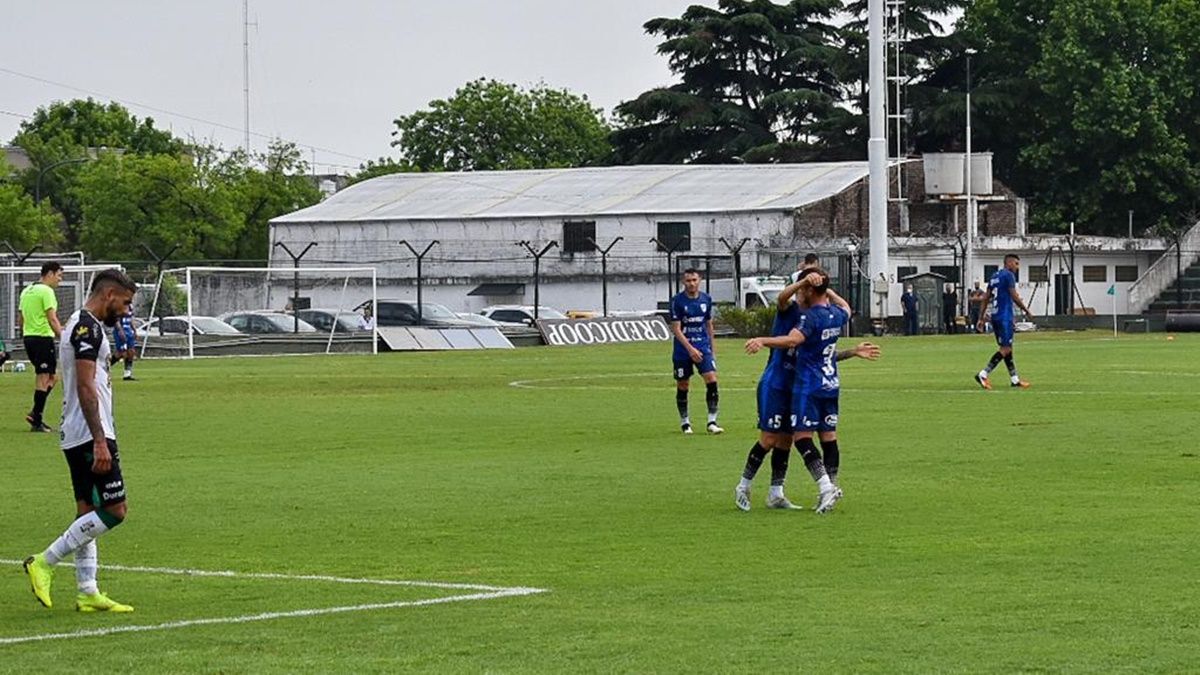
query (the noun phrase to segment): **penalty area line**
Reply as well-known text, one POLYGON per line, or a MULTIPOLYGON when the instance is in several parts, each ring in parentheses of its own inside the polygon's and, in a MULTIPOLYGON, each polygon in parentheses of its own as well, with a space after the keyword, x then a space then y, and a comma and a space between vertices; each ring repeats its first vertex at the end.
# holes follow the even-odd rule
POLYGON ((8 645, 53 640, 104 636, 116 634, 160 631, 199 626, 248 623, 278 619, 307 617, 356 612, 424 606, 530 595, 545 592, 545 589, 523 588, 513 588, 492 592, 467 594, 411 601, 402 601, 277 612, 266 612, 257 614, 229 617, 193 619, 153 624, 87 629, 71 632, 43 634, 15 637, 0 637, 0 645, 8 645))

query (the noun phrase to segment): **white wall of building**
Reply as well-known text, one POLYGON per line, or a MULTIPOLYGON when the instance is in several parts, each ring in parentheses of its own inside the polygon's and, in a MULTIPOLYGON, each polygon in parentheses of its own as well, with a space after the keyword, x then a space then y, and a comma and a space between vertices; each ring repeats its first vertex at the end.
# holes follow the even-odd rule
MULTIPOLYGON (((513 220, 360 222, 334 225, 273 223, 271 237, 297 251, 311 241, 319 243, 303 260, 301 265, 322 266, 341 264, 376 265, 380 281, 380 297, 415 298, 416 263, 409 249, 399 243, 403 239, 421 251, 432 239, 440 242, 423 262, 424 295, 427 300, 444 304, 457 311, 475 311, 489 304, 533 304, 533 260, 517 242, 528 241, 538 250, 548 241, 563 242, 563 219, 529 219, 513 220), (489 282, 525 283, 524 297, 479 297, 466 295, 477 285, 489 282)), ((612 248, 608 259, 609 309, 652 309, 668 296, 667 258, 649 239, 658 235, 658 222, 689 222, 691 230, 691 246, 683 255, 729 255, 720 237, 735 245, 743 238, 766 240, 792 236, 792 214, 780 212, 595 217, 597 242, 604 247, 616 237, 624 238, 612 248)), ((599 309, 601 305, 601 255, 597 252, 566 254, 554 248, 541 259, 541 304, 564 309, 599 309)), ((769 258, 753 254, 753 241, 742 252, 743 275, 766 273, 757 266, 769 258)), ((273 249, 272 266, 291 267, 290 259, 273 249)))

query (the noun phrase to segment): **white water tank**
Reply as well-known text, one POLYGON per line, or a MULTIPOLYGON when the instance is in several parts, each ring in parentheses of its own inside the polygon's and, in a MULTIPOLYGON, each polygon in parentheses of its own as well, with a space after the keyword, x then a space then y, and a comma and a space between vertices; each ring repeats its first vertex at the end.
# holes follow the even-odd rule
MULTIPOLYGON (((966 176, 965 153, 928 153, 923 156, 923 164, 926 194, 933 196, 940 195, 965 195, 966 176)), ((971 162, 971 195, 989 195, 993 193, 992 167, 992 152, 972 153, 971 162)))

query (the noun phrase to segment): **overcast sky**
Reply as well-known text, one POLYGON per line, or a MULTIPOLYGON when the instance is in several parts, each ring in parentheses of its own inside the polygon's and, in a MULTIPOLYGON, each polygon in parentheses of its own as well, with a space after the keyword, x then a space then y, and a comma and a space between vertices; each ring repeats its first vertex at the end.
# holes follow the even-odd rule
MULTIPOLYGON (((250 0, 251 129, 258 134, 277 135, 315 148, 319 171, 348 171, 369 157, 395 156, 390 145, 393 118, 424 107, 432 99, 445 98, 470 79, 489 77, 528 86, 540 82, 586 95, 605 110, 652 87, 672 83, 665 59, 655 53, 655 40, 643 33, 642 23, 657 16, 679 16, 691 0, 250 0)), ((9 0, 0 19, 0 142, 10 142, 23 118, 48 102, 88 96, 122 102, 138 117, 150 116, 179 136, 212 139, 229 148, 243 143, 242 0, 9 0)), ((254 136, 251 144, 261 150, 267 138, 254 136)))

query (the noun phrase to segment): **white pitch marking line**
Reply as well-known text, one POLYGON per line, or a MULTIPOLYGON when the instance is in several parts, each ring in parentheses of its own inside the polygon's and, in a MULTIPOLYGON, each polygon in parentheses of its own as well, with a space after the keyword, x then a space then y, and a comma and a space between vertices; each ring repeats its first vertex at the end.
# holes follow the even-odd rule
MULTIPOLYGON (((348 584, 367 584, 371 585, 421 587, 460 590, 475 590, 491 592, 522 591, 545 592, 545 589, 518 587, 507 587, 473 584, 423 581, 336 577, 324 575, 295 575, 279 573, 251 573, 222 570, 207 570, 155 567, 129 566, 109 564, 103 564, 100 569, 106 570, 184 576, 213 577, 297 581, 315 581, 348 584)), ((21 564, 23 560, 7 559, 0 559, 0 564, 21 564)), ((59 565, 70 567, 66 562, 59 565)))
MULTIPOLYGON (((608 390, 631 391, 630 387, 595 385, 545 385, 541 383, 576 381, 601 380, 613 378, 641 378, 661 375, 661 373, 628 373, 624 374, 567 376, 509 381, 508 386, 522 389, 556 391, 587 391, 608 390)), ((916 388, 874 389, 851 387, 841 387, 842 393, 865 394, 917 394, 980 395, 980 388, 976 385, 965 385, 961 388, 947 389, 920 389, 916 388)), ((1021 396, 1047 395, 1047 396, 1129 395, 1129 390, 1114 391, 1106 390, 1056 390, 1036 387, 1022 391, 1021 396)), ((1141 395, 1156 395, 1171 396, 1180 392, 1137 392, 1141 395)), ((722 391, 756 391, 757 388, 723 387, 722 391)), ((657 390, 658 388, 640 387, 639 390, 646 391, 657 390)))
MULTIPOLYGON (((0 645, 7 645, 49 640, 101 636, 119 633, 156 631, 204 625, 245 623, 283 618, 306 617, 340 613, 423 606, 449 603, 533 595, 548 592, 548 589, 528 587, 508 587, 440 582, 339 577, 324 575, 296 575, 277 573, 245 573, 233 571, 184 569, 117 565, 102 565, 103 570, 185 576, 294 581, 314 581, 347 584, 359 584, 465 590, 477 590, 483 592, 428 599, 276 612, 230 617, 187 620, 148 625, 123 626, 97 629, 88 629, 67 633, 58 633, 13 637, 0 637, 0 645)), ((21 560, 0 558, 0 564, 21 564, 21 560)), ((73 565, 59 563, 65 568, 73 565)))
POLYGON ((243 616, 187 620, 155 624, 88 629, 65 633, 56 633, 4 638, 0 638, 0 645, 7 645, 50 640, 103 636, 115 634, 169 630, 196 626, 246 623, 286 618, 308 617, 341 613, 424 606, 449 603, 530 595, 545 592, 545 589, 523 588, 513 588, 495 592, 452 596, 412 601, 403 601, 278 612, 269 612, 243 616))

